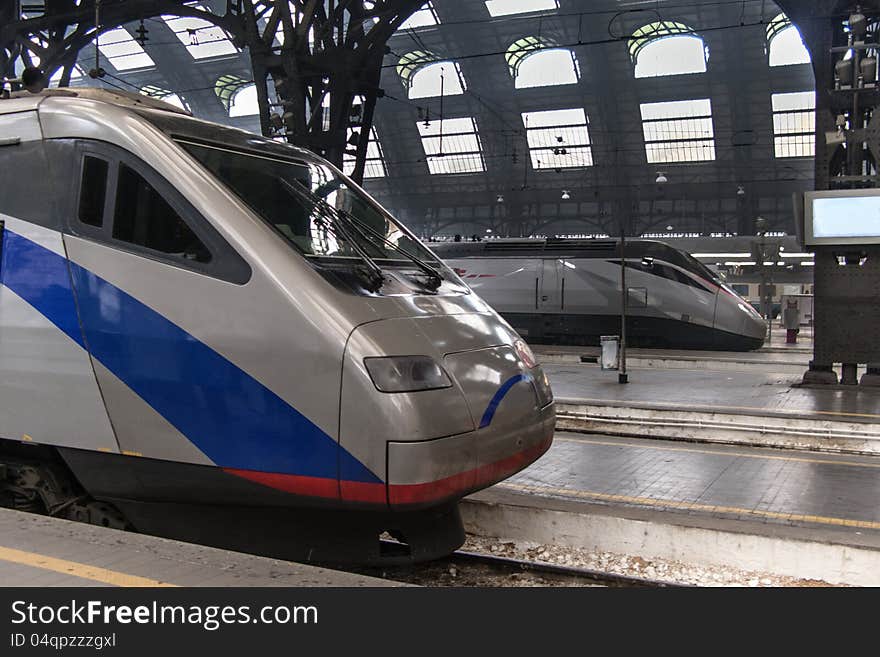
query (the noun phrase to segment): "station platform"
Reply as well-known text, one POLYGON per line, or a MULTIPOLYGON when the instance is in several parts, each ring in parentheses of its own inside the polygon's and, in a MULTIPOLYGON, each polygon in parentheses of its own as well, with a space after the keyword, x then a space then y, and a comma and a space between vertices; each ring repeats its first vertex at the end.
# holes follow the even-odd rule
POLYGON ((643 559, 659 558, 778 574, 836 584, 880 586, 880 507, 876 503, 880 482, 880 389, 862 386, 801 386, 801 380, 812 354, 809 342, 786 346, 781 338, 757 351, 745 353, 628 349, 628 384, 619 384, 617 371, 603 371, 595 361, 598 348, 532 345, 551 382, 557 404, 557 433, 550 451, 529 468, 510 479, 468 498, 462 509, 468 531, 482 535, 630 555, 643 559))
POLYGON ((880 506, 875 502, 880 485, 880 456, 844 455, 726 445, 701 445, 657 440, 558 432, 548 453, 533 465, 512 478, 467 499, 462 513, 470 533, 632 555, 643 559, 662 558, 721 565, 831 583, 877 586, 880 582, 880 506))
POLYGON ((307 565, 244 554, 10 510, 0 508, 0 586, 41 587, 45 586, 200 587, 354 587, 395 586, 394 582, 307 565))
POLYGON ((738 443, 754 445, 869 454, 880 454, 880 388, 863 386, 802 386, 801 381, 811 355, 802 349, 788 351, 766 350, 745 353, 654 350, 628 350, 628 384, 620 385, 617 371, 604 371, 589 359, 599 351, 583 347, 551 347, 537 345, 534 350, 548 375, 557 401, 558 428, 630 436, 738 443))

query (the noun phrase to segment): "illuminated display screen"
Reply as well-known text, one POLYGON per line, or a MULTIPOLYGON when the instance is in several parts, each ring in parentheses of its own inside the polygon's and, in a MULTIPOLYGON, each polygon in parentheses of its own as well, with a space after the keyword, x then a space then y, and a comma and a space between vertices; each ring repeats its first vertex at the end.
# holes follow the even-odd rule
POLYGON ((880 243, 880 190, 849 190, 845 192, 815 192, 806 194, 806 244, 841 244, 880 243))

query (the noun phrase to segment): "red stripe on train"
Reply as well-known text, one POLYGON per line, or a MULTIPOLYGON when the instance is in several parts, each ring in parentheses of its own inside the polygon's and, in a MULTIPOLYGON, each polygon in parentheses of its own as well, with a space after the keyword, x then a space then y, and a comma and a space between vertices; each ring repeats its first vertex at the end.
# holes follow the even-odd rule
POLYGON ((404 505, 421 504, 449 499, 495 483, 515 473, 536 459, 549 449, 552 439, 552 435, 541 443, 502 460, 439 480, 417 484, 390 484, 386 489, 386 484, 349 481, 338 482, 333 479, 225 468, 224 472, 290 494, 331 499, 341 499, 345 501, 378 504, 404 505))

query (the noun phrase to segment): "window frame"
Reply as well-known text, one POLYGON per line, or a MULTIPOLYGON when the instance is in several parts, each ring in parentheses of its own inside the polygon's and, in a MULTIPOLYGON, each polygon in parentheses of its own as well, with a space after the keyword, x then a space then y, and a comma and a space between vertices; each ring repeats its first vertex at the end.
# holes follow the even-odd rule
POLYGON ((814 158, 816 150, 815 132, 816 98, 816 92, 807 90, 798 92, 777 92, 771 93, 771 114, 773 125, 774 159, 814 158), (793 109, 781 109, 777 110, 774 106, 778 98, 786 96, 804 95, 808 96, 812 94, 812 107, 804 107, 793 109), (786 117, 793 118, 798 115, 812 116, 813 129, 809 131, 802 131, 786 128, 785 124, 780 126, 777 117, 786 117), (801 149, 806 146, 809 152, 805 154, 798 154, 790 155, 780 154, 781 151, 801 149))
POLYGON ((592 138, 589 131, 590 121, 585 109, 581 107, 546 109, 520 113, 524 126, 527 145, 533 171, 537 172, 546 171, 552 171, 558 169, 585 169, 594 166, 592 138), (535 134, 539 131, 554 131, 563 132, 570 129, 583 129, 586 137, 586 143, 574 143, 568 144, 563 141, 561 146, 550 145, 546 146, 532 146, 529 138, 530 133, 535 134), (590 162, 586 164, 561 164, 557 162, 546 166, 535 166, 535 161, 542 152, 549 152, 552 156, 555 149, 585 149, 585 158, 590 162), (580 111, 583 115, 583 123, 558 123, 553 125, 530 127, 526 122, 527 115, 541 114, 560 111, 580 111))
POLYGON ((643 143, 645 148, 646 160, 649 165, 688 164, 717 161, 717 148, 714 121, 714 109, 711 103, 711 98, 698 98, 696 99, 684 99, 673 101, 665 101, 649 102, 640 104, 643 143), (700 136, 671 139, 648 139, 648 125, 671 124, 689 121, 707 121, 711 131, 711 137, 700 136), (708 114, 684 115, 680 114, 659 118, 645 118, 644 108, 649 106, 681 104, 689 102, 701 102, 708 101, 708 114), (674 159, 670 160, 658 159, 652 160, 652 152, 681 148, 696 147, 711 141, 712 158, 686 159, 674 159))
POLYGON ((464 131, 444 132, 442 137, 468 137, 473 136, 477 146, 477 150, 456 151, 444 153, 430 153, 426 145, 426 140, 437 140, 438 146, 440 142, 440 134, 434 135, 423 135, 421 128, 423 121, 417 121, 416 126, 419 133, 420 141, 425 157, 425 161, 430 176, 445 175, 478 175, 487 173, 486 161, 481 137, 475 116, 464 116, 462 117, 451 117, 435 120, 439 122, 462 120, 467 120, 471 122, 472 131, 464 131), (462 171, 432 171, 431 160, 442 162, 442 158, 447 156, 454 157, 478 157, 481 165, 480 170, 462 171))
POLYGON ((71 235, 99 243, 129 254, 239 285, 245 284, 251 278, 252 270, 245 260, 195 208, 173 184, 135 155, 117 146, 94 140, 76 140, 70 193, 68 199, 70 209, 67 213, 66 229, 71 235), (145 180, 195 235, 211 255, 210 261, 204 263, 179 257, 140 245, 113 237, 120 168, 123 164, 145 180), (100 227, 82 222, 79 217, 79 209, 82 193, 82 183, 86 157, 101 159, 108 163, 107 185, 105 191, 103 223, 100 227))

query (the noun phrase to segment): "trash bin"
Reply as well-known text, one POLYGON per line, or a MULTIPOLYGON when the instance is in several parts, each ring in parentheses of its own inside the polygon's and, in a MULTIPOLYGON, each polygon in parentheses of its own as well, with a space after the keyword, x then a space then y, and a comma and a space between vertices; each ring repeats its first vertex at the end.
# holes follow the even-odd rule
POLYGON ((600 366, 602 370, 619 370, 619 348, 620 336, 614 335, 612 336, 600 336, 600 343, 601 348, 600 359, 600 366))

